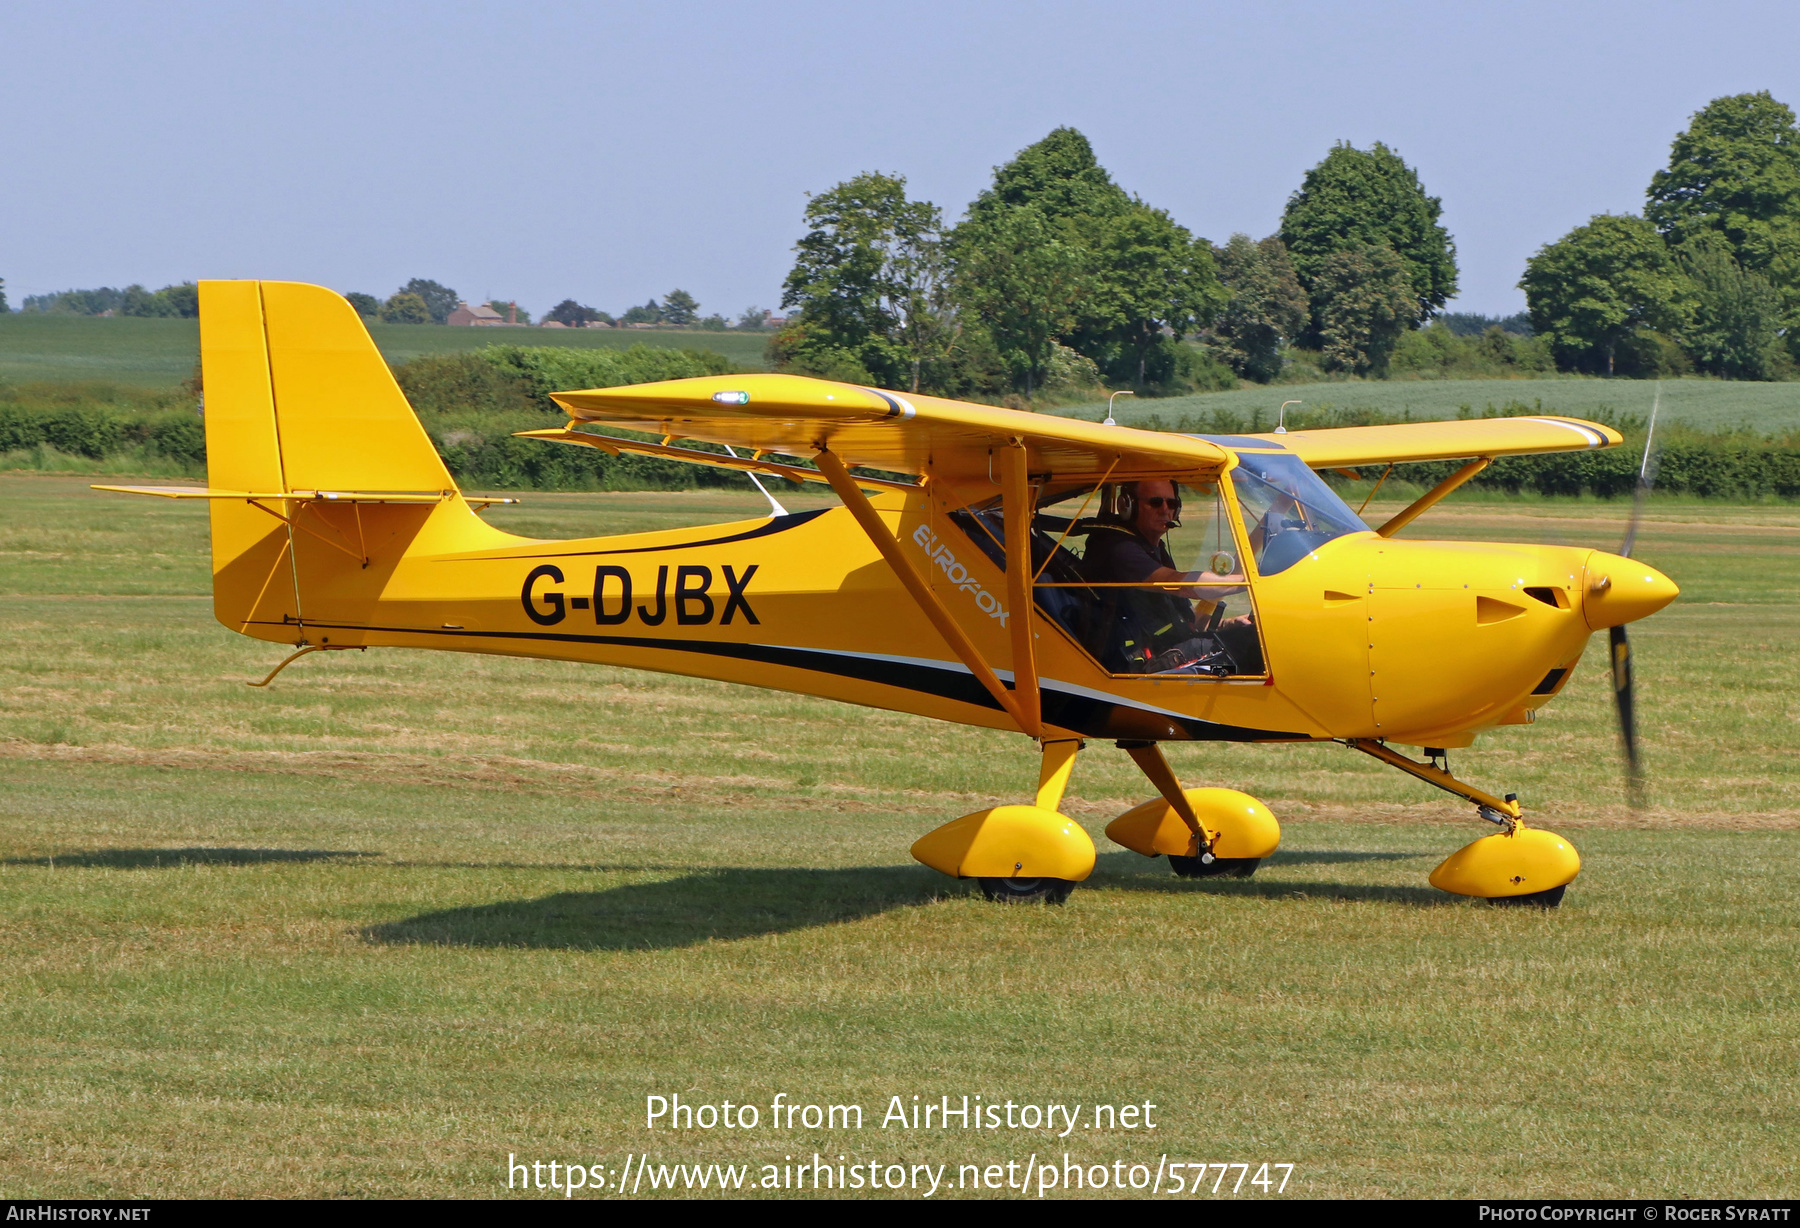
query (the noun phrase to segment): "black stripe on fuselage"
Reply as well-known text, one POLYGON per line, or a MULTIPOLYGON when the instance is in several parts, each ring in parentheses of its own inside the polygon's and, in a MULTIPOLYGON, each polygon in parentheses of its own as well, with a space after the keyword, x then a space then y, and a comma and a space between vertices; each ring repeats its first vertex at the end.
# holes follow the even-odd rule
MULTIPOLYGON (((1000 705, 972 675, 959 669, 926 667, 904 662, 782 646, 557 632, 455 630, 327 623, 307 619, 306 628, 499 640, 525 640, 639 648, 731 658, 848 678, 921 693, 992 710, 1000 710, 1000 705)), ((1144 710, 1045 687, 1041 690, 1044 719, 1052 724, 1097 738, 1115 736, 1114 713, 1135 714, 1144 710)), ((1158 710, 1152 715, 1180 729, 1190 740, 1244 742, 1315 740, 1304 734, 1253 729, 1198 720, 1158 710)))
POLYGON ((553 558, 586 557, 654 552, 663 552, 734 543, 775 535, 800 526, 832 509, 820 508, 771 518, 767 523, 753 529, 730 535, 688 542, 630 548, 584 550, 533 553, 532 558, 553 558))

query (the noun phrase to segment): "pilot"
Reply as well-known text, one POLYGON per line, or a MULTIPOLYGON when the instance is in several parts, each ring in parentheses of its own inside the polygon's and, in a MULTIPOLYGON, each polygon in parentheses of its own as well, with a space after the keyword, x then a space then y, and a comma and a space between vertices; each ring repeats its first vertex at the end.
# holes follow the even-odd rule
POLYGON ((1126 624, 1121 634, 1129 636, 1124 654, 1136 672, 1219 672, 1221 646, 1230 654, 1228 673, 1252 673, 1261 671, 1260 650, 1249 614, 1217 619, 1220 605, 1231 590, 1240 590, 1246 581, 1242 574, 1220 575, 1211 571, 1177 572, 1165 538, 1171 529, 1179 526, 1182 501, 1174 482, 1162 478, 1125 484, 1120 490, 1118 518, 1095 525, 1089 533, 1081 571, 1095 584, 1156 584, 1182 582, 1184 586, 1154 592, 1123 590, 1130 596, 1119 604, 1126 624), (1205 613, 1196 618, 1193 600, 1206 602, 1205 613))

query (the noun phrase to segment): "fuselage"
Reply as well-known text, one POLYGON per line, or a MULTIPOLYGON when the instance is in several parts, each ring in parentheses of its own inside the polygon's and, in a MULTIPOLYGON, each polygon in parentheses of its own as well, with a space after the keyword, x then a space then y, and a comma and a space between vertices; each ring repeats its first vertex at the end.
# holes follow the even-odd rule
MULTIPOLYGON (((488 526, 456 496, 435 506, 313 507, 309 531, 292 533, 293 584, 269 583, 248 617, 220 615, 233 629, 269 640, 336 647, 401 646, 585 662, 706 677, 815 695, 973 725, 1013 729, 1012 720, 957 659, 845 508, 654 533, 556 541, 519 538, 488 526), (332 538, 353 544, 370 561, 356 567, 332 538)), ((875 495, 873 503, 919 572, 1003 680, 1012 680, 1011 619, 1031 618, 1046 723, 1055 730, 1095 738, 1260 741, 1379 738, 1417 745, 1456 746, 1494 725, 1525 722, 1565 684, 1593 630, 1631 603, 1612 580, 1595 596, 1596 576, 1618 572, 1616 557, 1567 547, 1394 540, 1360 532, 1334 539, 1272 577, 1248 576, 1265 667, 1254 677, 1112 675, 1060 625, 1039 612, 1008 609, 1004 572, 949 516, 957 502, 929 488, 875 495)), ((1626 613, 1672 598, 1673 586, 1656 576, 1626 613)))

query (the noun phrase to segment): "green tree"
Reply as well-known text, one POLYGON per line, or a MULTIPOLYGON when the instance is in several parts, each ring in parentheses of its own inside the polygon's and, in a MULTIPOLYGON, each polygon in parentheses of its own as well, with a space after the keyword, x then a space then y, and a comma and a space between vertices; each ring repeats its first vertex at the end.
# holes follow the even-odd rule
POLYGON ((184 318, 197 318, 199 314, 199 301, 197 284, 191 282, 184 282, 179 284, 167 286, 157 292, 156 297, 167 306, 170 314, 184 318))
POLYGON ((1377 141, 1369 151, 1358 150, 1346 142, 1335 145, 1325 158, 1307 173, 1300 188, 1289 198, 1279 231, 1295 270, 1311 299, 1314 329, 1322 335, 1327 301, 1317 285, 1327 262, 1336 254, 1385 244, 1400 258, 1413 290, 1414 304, 1405 323, 1408 328, 1426 319, 1458 291, 1454 242, 1440 222, 1441 200, 1426 193, 1416 172, 1395 152, 1377 141))
POLYGON ((978 224, 992 221, 1011 208, 1034 207, 1051 223, 1118 215, 1130 208, 1131 199, 1099 164, 1089 140, 1075 128, 1057 128, 1040 141, 1020 151, 1011 161, 995 169, 994 182, 969 205, 966 221, 978 224))
POLYGON ((1692 117, 1689 127, 1673 140, 1669 167, 1653 175, 1645 214, 1672 245, 1682 245, 1704 232, 1719 236, 1740 265, 1786 288, 1800 280, 1800 133, 1793 110, 1764 91, 1715 99, 1692 117))
POLYGON ((381 302, 372 295, 359 292, 346 292, 344 296, 360 317, 368 317, 378 316, 381 309, 381 302))
POLYGON ((1215 260, 1230 297, 1214 328, 1213 347, 1237 375, 1265 383, 1278 376, 1282 365, 1282 347, 1298 338, 1309 323, 1310 304, 1278 235, 1254 242, 1245 234, 1234 234, 1224 247, 1215 251, 1215 260))
POLYGON ((1195 238, 1165 213, 1125 193, 1099 164, 1089 141, 1077 129, 1058 128, 996 169, 993 182, 972 204, 950 239, 959 299, 991 334, 992 346, 1017 386, 1035 389, 1046 379, 1051 344, 1064 342, 1116 380, 1134 382, 1140 389, 1173 378, 1185 359, 1174 339, 1209 321, 1227 299, 1214 270, 1210 245, 1195 238), (1041 235, 1048 246, 1039 254, 1020 249, 1021 236, 1041 235), (1009 301, 1006 296, 1035 291, 1050 296, 1034 302, 1009 301), (981 282, 995 275, 1006 279, 1004 293, 981 282))
POLYGON ((665 296, 662 306, 663 322, 678 327, 692 327, 699 317, 699 305, 692 295, 682 289, 675 289, 665 296))
POLYGON ((1089 254, 1065 225, 1049 218, 1034 204, 1007 209, 967 230, 959 226, 957 246, 957 285, 959 298, 985 326, 1006 369, 1028 398, 1046 378, 1060 338, 1072 332, 1092 286, 1089 254))
POLYGON ((753 305, 748 307, 741 313, 736 322, 736 327, 741 330, 752 331, 760 331, 767 327, 768 314, 763 308, 753 305))
POLYGON ((10 311, 7 301, 4 288, 4 279, 0 279, 0 313, 6 313, 10 311))
POLYGON ((381 316, 382 322, 404 324, 426 324, 434 322, 431 312, 424 299, 418 294, 400 290, 392 296, 382 305, 381 316))
POLYGON ((1385 242, 1331 253, 1319 266, 1314 278, 1316 300, 1323 302, 1320 335, 1326 367, 1361 375, 1385 375, 1394 346, 1415 321, 1416 288, 1403 259, 1385 242))
POLYGON ((462 300, 454 290, 432 280, 414 278, 408 281, 397 293, 415 295, 425 304, 429 317, 429 322, 440 324, 446 323, 449 315, 454 311, 462 300))
MULTIPOLYGON (((1067 341, 1073 349, 1092 360, 1109 363, 1120 356, 1120 334, 1127 331, 1120 308, 1128 290, 1103 303, 1098 295, 1078 297, 1072 314, 1053 303, 1019 305, 999 312, 994 297, 969 281, 972 268, 1004 266, 1024 275, 1034 262, 1017 263, 1008 249, 1018 232, 1040 228, 1054 236, 1061 249, 1042 262, 1044 271, 1071 257, 1075 265, 1048 279, 1027 275, 1014 289, 1029 285, 1060 286, 1075 275, 1087 289, 1099 290, 1100 248, 1114 223, 1132 209, 1132 200, 1099 163, 1089 140, 1075 128, 1061 127, 1016 154, 1013 159, 995 169, 993 182, 970 204, 965 217, 948 238, 959 299, 968 304, 979 298, 988 306, 975 317, 991 329, 1002 318, 1030 324, 1021 335, 1003 331, 992 336, 992 348, 1016 386, 1041 384, 1047 370, 1040 323, 1067 315, 1050 341, 1067 341), (1018 210, 1031 210, 1033 219, 1009 225, 1005 219, 1018 210)), ((1136 366, 1126 357, 1127 379, 1136 366)))
POLYGON ((663 319, 663 312, 661 307, 653 297, 645 305, 628 308, 620 317, 620 323, 627 325, 660 323, 663 319))
POLYGON ((582 327, 596 322, 601 314, 590 307, 580 304, 572 299, 564 299, 546 313, 545 319, 570 327, 582 327))
POLYGON ((1724 240, 1712 232, 1701 231, 1677 250, 1678 263, 1693 285, 1693 312, 1691 321, 1679 338, 1699 370, 1731 379, 1766 380, 1777 378, 1780 364, 1780 327, 1782 308, 1780 297, 1763 274, 1743 268, 1733 257, 1724 240))
POLYGON ((139 283, 124 288, 121 305, 117 309, 119 315, 131 317, 161 317, 176 315, 173 305, 139 283))
POLYGON ((799 308, 798 319, 777 348, 791 368, 820 374, 860 369, 881 386, 920 388, 927 365, 941 357, 949 325, 940 210, 931 202, 908 199, 903 178, 870 171, 809 199, 805 217, 809 229, 796 245, 796 261, 783 285, 782 307, 799 308))
POLYGON ((1525 291, 1534 331, 1550 340, 1560 365, 1567 369, 1616 371, 1619 348, 1640 329, 1680 329, 1689 315, 1691 288, 1653 224, 1638 216, 1601 214, 1530 257, 1519 285, 1525 291))
POLYGON ((1218 278, 1209 242, 1196 239, 1162 210, 1134 201, 1126 211, 1103 219, 1090 252, 1091 297, 1083 308, 1113 358, 1111 375, 1130 379, 1143 391, 1150 353, 1166 344, 1165 332, 1174 340, 1212 320, 1229 297, 1218 278))

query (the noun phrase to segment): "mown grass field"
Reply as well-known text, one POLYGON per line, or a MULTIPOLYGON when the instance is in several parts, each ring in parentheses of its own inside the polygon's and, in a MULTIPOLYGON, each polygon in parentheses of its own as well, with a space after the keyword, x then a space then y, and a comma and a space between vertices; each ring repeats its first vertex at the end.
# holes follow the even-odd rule
MULTIPOLYGON (((1188 882, 1101 839, 1100 870, 1063 908, 1004 908, 909 861, 910 840, 951 816, 1028 794, 1035 765, 1022 739, 703 681, 503 659, 392 651, 308 657, 264 691, 245 688, 281 655, 211 620, 202 510, 91 494, 72 478, 0 476, 0 1093, 0 1196, 506 1195, 507 1156, 618 1167, 629 1152, 664 1162, 784 1163, 784 1156, 981 1165, 1039 1159, 1293 1162, 1289 1195, 1794 1196, 1800 1131, 1799 735, 1800 515, 1790 508, 1653 503, 1640 554, 1684 584, 1682 601, 1634 629, 1652 803, 1641 815, 1625 808, 1600 648, 1535 727, 1506 729, 1455 757, 1459 773, 1522 794, 1532 816, 1576 840, 1586 865, 1560 911, 1509 910, 1446 898, 1424 883, 1437 858, 1485 831, 1460 806, 1338 747, 1175 749, 1185 779, 1250 789, 1284 820, 1283 850, 1249 882, 1188 882), (1156 1105, 1157 1131, 901 1132, 876 1125, 891 1095, 1156 1105), (646 1131, 646 1095, 764 1105, 761 1130, 646 1131), (862 1132, 768 1128, 775 1093, 807 1103, 860 1103, 871 1116, 862 1132)), ((752 495, 542 495, 491 515, 519 531, 557 536, 752 516, 752 495)), ((1620 506, 1488 502, 1435 510, 1412 534, 1618 545, 1620 506)), ((1149 792, 1117 750, 1096 744, 1081 757, 1066 810, 1093 830, 1149 792)))
MULTIPOLYGON (((1476 414, 1518 403, 1531 411, 1590 419, 1629 415, 1647 418, 1659 381, 1565 377, 1541 379, 1438 380, 1402 379, 1243 387, 1234 391, 1158 399, 1119 398, 1114 405, 1116 420, 1137 426, 1155 414, 1171 427, 1185 415, 1198 418, 1222 410, 1248 421, 1260 410, 1265 429, 1273 429, 1283 401, 1300 400, 1307 410, 1372 409, 1422 420, 1456 417, 1464 406, 1476 414)), ((1703 430, 1744 427, 1766 434, 1800 431, 1800 382, 1752 383, 1692 378, 1660 381, 1662 421, 1681 421, 1703 430)), ((1103 401, 1055 409, 1053 413, 1098 420, 1106 415, 1103 401)))
MULTIPOLYGON (((150 388, 167 388, 190 376, 198 356, 198 323, 193 319, 95 318, 14 313, 0 316, 0 383, 51 381, 104 381, 150 388)), ((716 352, 749 369, 763 368, 767 335, 652 329, 588 329, 472 328, 429 325, 396 325, 373 322, 369 332, 387 359, 396 364, 427 354, 475 349, 494 344, 544 345, 620 348, 640 344, 716 352)))

